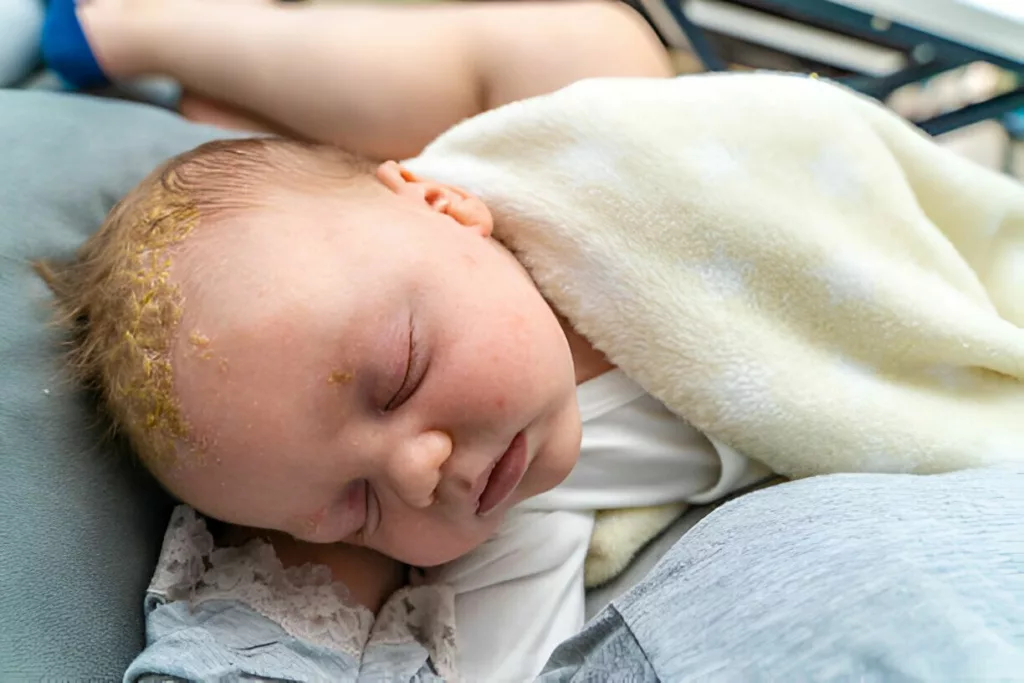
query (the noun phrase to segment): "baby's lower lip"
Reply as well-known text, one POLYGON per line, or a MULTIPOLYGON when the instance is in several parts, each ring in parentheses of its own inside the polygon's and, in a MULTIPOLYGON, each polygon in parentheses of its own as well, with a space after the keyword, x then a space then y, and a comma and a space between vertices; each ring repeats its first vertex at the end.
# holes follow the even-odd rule
POLYGON ((520 431, 512 440, 509 446, 493 467, 478 502, 477 516, 485 516, 496 508, 508 498, 519 484, 525 474, 528 464, 528 454, 526 432, 520 431))

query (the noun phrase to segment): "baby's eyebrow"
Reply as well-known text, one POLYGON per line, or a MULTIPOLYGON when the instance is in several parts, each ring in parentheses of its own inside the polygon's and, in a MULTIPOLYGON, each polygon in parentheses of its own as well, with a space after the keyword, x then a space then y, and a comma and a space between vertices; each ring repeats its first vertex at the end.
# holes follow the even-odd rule
MULTIPOLYGON (((348 351, 335 357, 329 366, 319 368, 320 379, 316 380, 320 388, 317 404, 327 411, 327 424, 337 420, 335 399, 339 396, 353 397, 348 392, 355 389, 356 403, 348 407, 357 410, 365 403, 365 398, 358 398, 360 394, 376 395, 383 391, 383 387, 394 381, 396 374, 400 380, 408 354, 404 345, 408 335, 407 314, 396 306, 397 311, 383 312, 368 323, 360 325, 361 331, 357 336, 361 341, 352 346, 346 345, 348 351)), ((341 334, 341 338, 348 339, 349 335, 341 334)))

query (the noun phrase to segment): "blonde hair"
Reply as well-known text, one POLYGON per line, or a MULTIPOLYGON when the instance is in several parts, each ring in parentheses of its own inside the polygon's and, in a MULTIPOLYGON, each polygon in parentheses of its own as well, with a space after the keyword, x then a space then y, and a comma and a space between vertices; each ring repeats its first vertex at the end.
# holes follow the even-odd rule
POLYGON ((148 176, 113 208, 97 233, 88 240, 70 262, 37 262, 34 267, 55 294, 58 322, 70 331, 67 367, 76 382, 98 391, 102 408, 112 419, 114 431, 125 433, 140 458, 152 468, 173 463, 179 442, 185 441, 202 450, 204 444, 192 442, 187 423, 174 396, 170 352, 183 301, 178 286, 169 280, 172 251, 200 224, 261 206, 273 188, 367 196, 377 186, 373 181, 374 163, 331 147, 275 138, 210 142, 170 160, 148 176))

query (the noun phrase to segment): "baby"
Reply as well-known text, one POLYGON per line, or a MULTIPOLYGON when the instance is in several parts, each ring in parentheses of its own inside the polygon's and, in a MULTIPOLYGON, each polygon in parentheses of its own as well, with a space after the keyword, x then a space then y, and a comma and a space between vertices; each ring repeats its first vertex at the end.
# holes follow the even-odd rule
MULTIPOLYGON (((1011 458, 1018 452, 1024 357, 1014 244, 1024 211, 1019 185, 972 167, 936 147, 875 103, 816 80, 762 74, 683 79, 605 79, 466 119, 418 154, 415 135, 378 156, 410 160, 377 164, 328 146, 270 138, 212 143, 172 160, 123 200, 72 265, 43 268, 75 333, 72 361, 81 379, 100 388, 115 420, 165 487, 184 502, 172 519, 147 601, 148 647, 128 672, 204 680, 225 675, 311 679, 444 677, 502 681, 528 680, 584 619, 582 569, 596 509, 716 501, 768 474, 738 453, 750 453, 780 472, 801 476, 834 471, 943 471, 1011 458), (378 615, 341 606, 359 548, 428 570, 388 599, 364 600, 378 615), (216 550, 191 508, 243 530, 224 535, 229 543, 264 534, 272 541, 216 550), (310 561, 331 571, 285 572, 285 566, 310 561), (615 367, 594 346, 606 350, 634 379, 615 367)), ((280 89, 305 98, 303 106, 266 88, 266 73, 229 78, 204 12, 186 2, 162 8, 202 44, 202 61, 176 42, 149 55, 210 92, 216 84, 255 111, 302 113, 277 122, 337 147, 352 130, 336 120, 350 109, 345 88, 329 89, 333 110, 289 79, 280 89)), ((238 8, 257 35, 285 31, 267 45, 336 47, 322 21, 347 15, 238 8)), ((448 36, 463 65, 496 51, 458 30, 448 36)), ((501 80, 471 78, 463 93, 491 96, 519 79, 512 63, 501 80)), ((492 38, 533 35, 474 11, 478 29, 492 38)), ((451 104, 412 79, 401 93, 451 104)), ((437 29, 474 26, 427 10, 437 29)), ((250 44, 234 46, 255 60, 267 56, 250 44)), ((396 589, 385 568, 377 596, 396 589)))
MULTIPOLYGON (((580 430, 574 391, 574 361, 565 332, 514 258, 489 238, 492 220, 484 205, 460 190, 417 178, 393 162, 379 168, 336 150, 279 140, 215 143, 171 162, 124 201, 85 250, 100 279, 81 287, 79 307, 89 315, 88 335, 81 345, 83 366, 94 366, 117 418, 167 490, 210 516, 239 525, 284 531, 299 539, 321 543, 344 541, 367 546, 412 565, 433 566, 463 554, 489 536, 509 507, 560 482, 576 460, 580 430)), ((585 379, 600 372, 600 359, 584 352, 575 363, 575 378, 585 379)))
POLYGON ((596 507, 716 499, 766 474, 734 455, 719 456, 708 442, 624 377, 553 311, 514 256, 493 238, 489 207, 462 189, 418 177, 397 162, 375 164, 332 147, 264 138, 210 143, 168 162, 120 202, 71 267, 47 273, 76 332, 71 361, 81 380, 98 385, 117 425, 127 433, 142 460, 169 492, 205 515, 239 526, 279 531, 302 541, 363 546, 412 566, 440 567, 430 579, 454 586, 460 669, 469 677, 500 674, 509 681, 535 673, 556 644, 582 625, 582 564, 596 507), (581 449, 581 407, 592 432, 593 464, 574 473, 580 483, 539 507, 577 513, 523 513, 495 535, 510 509, 559 485, 576 465, 581 449), (619 487, 641 487, 668 480, 673 492, 602 502, 619 487), (732 457, 740 466, 723 467, 718 457, 732 457), (627 472, 644 466, 640 482, 627 472), (509 579, 522 584, 510 594, 509 579))
MULTIPOLYGON (((187 1, 166 5, 90 3, 79 12, 104 74, 119 78, 160 70, 199 92, 221 91, 233 104, 324 145, 269 138, 212 143, 171 160, 122 200, 72 265, 43 268, 76 335, 70 362, 81 380, 100 389, 110 413, 152 473, 172 494, 199 512, 235 526, 219 539, 230 544, 264 536, 285 565, 323 564, 386 624, 389 606, 408 604, 387 596, 404 581, 397 562, 428 568, 426 583, 452 591, 457 655, 452 655, 451 638, 422 636, 409 618, 403 626, 429 651, 428 671, 475 680, 526 680, 540 670, 552 649, 583 624, 583 565, 596 509, 716 500, 766 474, 726 447, 716 447, 615 368, 553 310, 515 257, 493 238, 490 208, 466 190, 418 176, 396 162, 377 162, 341 151, 338 144, 375 157, 413 155, 431 137, 469 114, 593 75, 664 75, 664 57, 622 8, 602 3, 416 8, 397 13, 371 8, 296 9, 246 4, 227 6, 187 1), (285 75, 316 71, 375 82, 376 88, 309 89, 307 81, 286 77, 268 91, 266 74, 275 69, 285 75), (433 53, 435 65, 488 65, 434 83, 400 59, 417 51, 433 53), (553 68, 537 49, 539 18, 588 27, 586 32, 550 36, 561 56, 553 68), (406 125, 386 125, 394 111, 424 111, 406 125), (366 39, 379 24, 388 26, 381 39, 366 39), (249 63, 258 36, 260 67, 249 63), (404 98, 398 108, 385 95, 396 92, 404 98)), ((208 631, 200 649, 238 641, 240 626, 222 639, 196 608, 218 565, 239 573, 248 560, 191 549, 211 571, 188 579, 184 596, 166 588, 179 549, 175 534, 191 512, 177 512, 149 596, 167 604, 149 612, 149 648, 135 669, 202 679, 214 675, 206 669, 159 670, 151 661, 182 660, 179 628, 164 631, 167 614, 208 631)), ((277 592, 258 601, 221 589, 241 624, 268 618, 306 646, 337 644, 315 638, 290 611, 274 612, 268 601, 286 602, 277 579, 262 580, 277 592)), ((365 665, 379 629, 363 616, 334 626, 365 651, 346 651, 365 665)), ((98 74, 96 63, 75 73, 98 74)), ((233 112, 230 125, 248 125, 233 112)))

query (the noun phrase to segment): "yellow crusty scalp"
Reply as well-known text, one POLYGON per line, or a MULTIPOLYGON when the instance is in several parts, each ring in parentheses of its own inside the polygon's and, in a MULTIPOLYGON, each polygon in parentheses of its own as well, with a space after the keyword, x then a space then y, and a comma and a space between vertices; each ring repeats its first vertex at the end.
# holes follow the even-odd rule
MULTIPOLYGON (((126 433, 140 458, 152 469, 181 464, 176 455, 184 442, 194 454, 206 451, 208 436, 193 434, 177 400, 171 358, 184 303, 182 292, 170 276, 174 252, 198 225, 266 206, 274 190, 342 194, 360 199, 380 190, 373 176, 374 163, 326 145, 315 145, 284 139, 256 138, 210 142, 174 158, 152 173, 116 205, 96 232, 68 262, 38 262, 34 266, 55 294, 58 319, 71 333, 66 364, 77 381, 98 391, 115 428, 126 433)), ((186 337, 191 351, 204 361, 214 358, 210 339, 196 329, 186 337)), ((228 360, 218 357, 215 372, 228 375, 228 360)), ((341 374, 332 381, 345 381, 341 374)))
POLYGON ((178 286, 169 281, 171 261, 169 250, 184 239, 198 224, 199 213, 187 193, 178 187, 176 175, 172 172, 165 175, 160 187, 146 198, 150 204, 129 226, 122 269, 111 273, 110 287, 116 291, 124 291, 123 310, 109 310, 112 326, 117 326, 116 318, 124 322, 120 343, 111 344, 109 361, 104 363, 105 385, 109 403, 128 430, 142 428, 146 430, 145 440, 149 446, 147 455, 157 467, 173 464, 177 441, 188 440, 189 429, 174 395, 173 378, 170 356, 173 333, 180 319, 182 298, 178 286))

